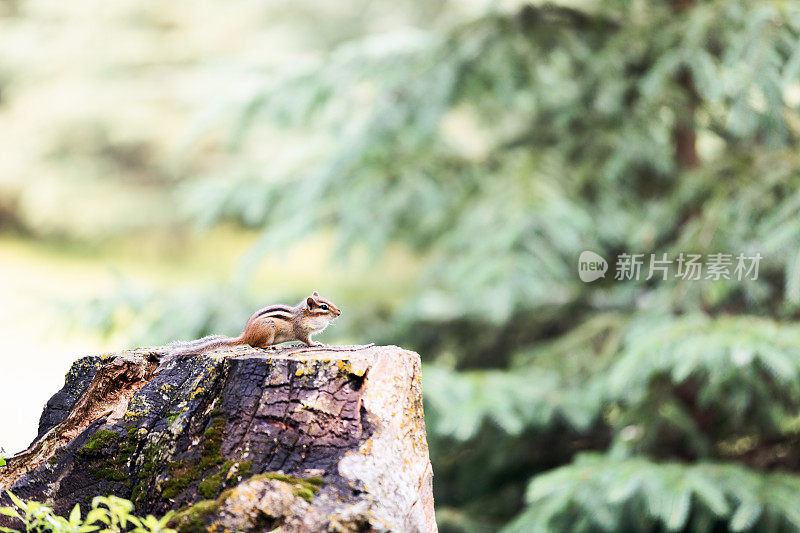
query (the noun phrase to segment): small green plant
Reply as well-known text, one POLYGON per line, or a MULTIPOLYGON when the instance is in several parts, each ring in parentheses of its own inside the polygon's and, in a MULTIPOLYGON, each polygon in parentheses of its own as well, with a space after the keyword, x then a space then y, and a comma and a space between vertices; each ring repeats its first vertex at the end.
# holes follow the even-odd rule
POLYGON ((87 533, 98 531, 113 533, 175 533, 175 530, 168 528, 167 524, 174 514, 170 512, 160 519, 150 515, 142 518, 131 515, 134 505, 130 501, 113 496, 100 496, 93 498, 89 512, 84 518, 81 513, 80 505, 76 504, 67 518, 56 515, 51 508, 35 501, 23 501, 9 491, 8 496, 13 503, 14 507, 0 507, 0 514, 18 519, 25 528, 19 530, 0 526, 0 532, 9 533, 18 533, 34 531, 45 533, 87 533))

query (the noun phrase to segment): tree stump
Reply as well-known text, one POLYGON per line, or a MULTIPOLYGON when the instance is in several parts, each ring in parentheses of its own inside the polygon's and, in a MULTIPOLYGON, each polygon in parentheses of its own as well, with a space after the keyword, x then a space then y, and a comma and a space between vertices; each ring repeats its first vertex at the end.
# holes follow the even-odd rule
POLYGON ((423 414, 419 355, 394 346, 333 346, 259 350, 242 346, 175 358, 156 376, 157 350, 143 349, 81 359, 72 365, 63 388, 49 400, 40 420, 39 435, 29 448, 8 460, 8 466, 0 468, 0 488, 7 488, 22 498, 48 502, 59 514, 67 514, 77 502, 86 508, 93 496, 111 494, 133 500, 137 513, 161 515, 175 509, 174 526, 183 531, 265 531, 281 526, 283 531, 373 531, 436 532, 433 507, 432 479, 423 414))

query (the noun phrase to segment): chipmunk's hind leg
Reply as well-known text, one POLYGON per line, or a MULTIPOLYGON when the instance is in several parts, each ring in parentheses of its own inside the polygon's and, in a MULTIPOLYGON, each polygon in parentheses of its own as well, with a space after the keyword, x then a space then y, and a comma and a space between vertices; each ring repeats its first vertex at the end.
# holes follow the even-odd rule
POLYGON ((269 319, 265 319, 254 322, 251 333, 249 336, 248 344, 255 347, 265 349, 272 348, 274 343, 277 332, 277 327, 273 320, 269 319))

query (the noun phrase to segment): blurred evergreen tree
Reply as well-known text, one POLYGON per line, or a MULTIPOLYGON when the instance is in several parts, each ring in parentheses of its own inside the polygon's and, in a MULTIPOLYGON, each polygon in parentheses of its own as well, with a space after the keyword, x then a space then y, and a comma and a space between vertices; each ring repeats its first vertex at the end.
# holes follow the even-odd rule
MULTIPOLYGON (((298 64, 289 72, 271 69, 257 73, 257 87, 225 108, 228 121, 233 110, 232 154, 245 154, 260 142, 262 128, 283 128, 287 149, 273 162, 237 157, 237 165, 186 186, 184 203, 204 225, 231 219, 265 231, 243 266, 243 276, 268 251, 305 235, 330 230, 344 251, 366 245, 375 256, 398 242, 418 256, 426 268, 415 293, 400 304, 377 299, 354 310, 358 330, 419 351, 426 360, 424 387, 441 531, 662 531, 776 531, 800 529, 800 328, 793 323, 800 309, 800 145, 800 8, 782 1, 632 1, 506 4, 477 14, 445 17, 448 24, 345 41, 321 61, 298 64), (582 250, 593 250, 611 261, 619 253, 761 253, 758 281, 655 279, 582 283, 577 276, 577 258, 582 250)), ((208 332, 209 320, 198 320, 197 335, 208 332)))

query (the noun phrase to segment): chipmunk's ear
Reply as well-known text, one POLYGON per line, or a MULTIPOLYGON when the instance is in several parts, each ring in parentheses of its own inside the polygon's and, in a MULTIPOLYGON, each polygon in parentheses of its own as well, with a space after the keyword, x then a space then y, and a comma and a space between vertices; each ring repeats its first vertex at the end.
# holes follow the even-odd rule
POLYGON ((312 296, 317 297, 319 297, 319 295, 317 291, 314 291, 312 294, 312 296))
POLYGON ((315 304, 315 300, 311 297, 309 297, 306 299, 306 303, 309 309, 311 309, 313 308, 315 304))

